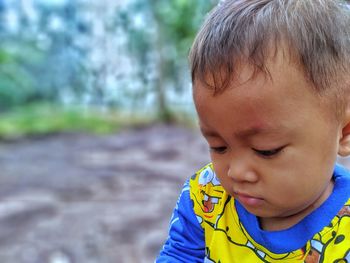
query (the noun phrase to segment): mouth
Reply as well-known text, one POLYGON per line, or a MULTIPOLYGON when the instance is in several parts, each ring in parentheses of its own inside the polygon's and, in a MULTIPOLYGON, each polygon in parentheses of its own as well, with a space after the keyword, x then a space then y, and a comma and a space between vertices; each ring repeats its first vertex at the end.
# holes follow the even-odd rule
POLYGON ((235 195, 234 196, 242 205, 247 206, 257 206, 261 205, 264 200, 265 199, 257 197, 242 193, 237 192, 233 194, 235 195))

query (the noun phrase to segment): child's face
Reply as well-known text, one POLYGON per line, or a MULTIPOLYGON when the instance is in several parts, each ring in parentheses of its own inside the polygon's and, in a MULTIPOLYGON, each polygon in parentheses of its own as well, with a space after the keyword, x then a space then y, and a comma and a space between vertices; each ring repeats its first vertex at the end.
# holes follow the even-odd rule
POLYGON ((213 96, 213 92, 201 83, 194 83, 194 99, 199 118, 200 128, 211 149, 211 156, 215 171, 222 185, 228 193, 238 199, 247 210, 265 220, 276 220, 294 216, 300 219, 321 204, 330 194, 333 188, 332 174, 338 149, 338 143, 341 135, 342 125, 336 120, 334 112, 311 91, 310 83, 306 81, 303 74, 293 65, 287 63, 279 54, 274 61, 267 64, 273 80, 261 76, 248 80, 251 72, 247 67, 243 67, 240 74, 240 86, 236 80, 223 93, 213 96))

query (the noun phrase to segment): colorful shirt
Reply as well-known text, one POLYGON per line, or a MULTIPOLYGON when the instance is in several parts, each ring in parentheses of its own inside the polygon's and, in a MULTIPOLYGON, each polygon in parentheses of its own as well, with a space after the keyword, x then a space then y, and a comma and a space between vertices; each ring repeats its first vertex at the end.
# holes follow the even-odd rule
POLYGON ((257 217, 251 214, 236 200, 227 194, 221 185, 214 172, 211 163, 200 170, 186 182, 174 211, 170 226, 169 236, 156 262, 219 262, 223 263, 266 262, 350 262, 350 172, 336 164, 333 176, 335 183, 333 192, 321 206, 295 225, 288 229, 279 231, 265 231, 260 228, 257 217))

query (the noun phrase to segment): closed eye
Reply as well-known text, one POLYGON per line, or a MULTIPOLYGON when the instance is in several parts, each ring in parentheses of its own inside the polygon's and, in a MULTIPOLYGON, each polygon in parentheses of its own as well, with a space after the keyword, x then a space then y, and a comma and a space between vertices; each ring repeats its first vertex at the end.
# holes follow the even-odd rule
POLYGON ((210 151, 215 153, 222 154, 226 152, 227 148, 228 147, 221 146, 223 147, 210 147, 210 151))
POLYGON ((263 150, 253 149, 258 155, 263 157, 266 158, 270 158, 276 155, 281 152, 281 151, 284 147, 285 146, 274 149, 268 150, 263 150))

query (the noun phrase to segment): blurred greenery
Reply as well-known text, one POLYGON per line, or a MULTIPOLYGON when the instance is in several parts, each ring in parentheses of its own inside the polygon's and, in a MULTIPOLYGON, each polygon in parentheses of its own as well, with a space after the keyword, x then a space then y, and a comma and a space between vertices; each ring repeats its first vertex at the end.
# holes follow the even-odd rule
POLYGON ((41 134, 65 131, 91 131, 100 133, 115 131, 122 122, 114 118, 122 116, 121 112, 127 112, 148 121, 156 120, 165 122, 176 121, 182 118, 173 113, 186 111, 178 107, 192 101, 189 97, 190 81, 187 63, 187 54, 195 34, 206 13, 216 4, 218 0, 198 0, 194 1, 180 0, 127 0, 120 2, 101 1, 90 3, 81 0, 59 1, 53 4, 48 0, 30 0, 1 2, 0 15, 0 137, 16 137, 28 134, 41 134), (112 111, 115 117, 110 119, 112 111))
POLYGON ((31 104, 15 108, 11 111, 0 115, 0 138, 7 139, 14 139, 25 136, 32 135, 41 135, 60 132, 86 132, 100 134, 115 132, 120 127, 121 117, 106 113, 101 114, 91 109, 85 112, 79 109, 69 108, 71 109, 63 109, 60 106, 51 104, 31 104))
POLYGON ((170 1, 160 0, 136 0, 127 5, 125 10, 121 9, 119 15, 120 20, 128 36, 129 50, 132 57, 133 55, 137 63, 144 66, 138 68, 137 74, 143 85, 143 93, 136 92, 136 96, 144 97, 146 93, 156 93, 156 100, 155 100, 159 118, 164 121, 172 121, 174 117, 172 112, 168 94, 170 90, 178 94, 188 89, 189 77, 187 66, 187 55, 195 34, 205 15, 214 5, 218 1, 199 0, 195 1, 177 0, 170 1), (146 14, 146 24, 154 24, 154 29, 150 30, 131 22, 140 13, 146 14), (156 68, 156 74, 152 80, 147 77, 149 70, 152 66, 156 68), (156 35, 152 30, 156 30, 156 35), (152 55, 156 51, 156 56, 152 55))
POLYGON ((24 66, 25 62, 29 60, 35 62, 40 60, 40 53, 35 51, 34 49, 29 46, 11 46, 11 50, 4 42, 0 51, 0 111, 4 110, 17 105, 28 103, 38 95, 38 90, 34 88, 35 86, 35 78, 24 66), (24 57, 25 53, 29 56, 24 57))

